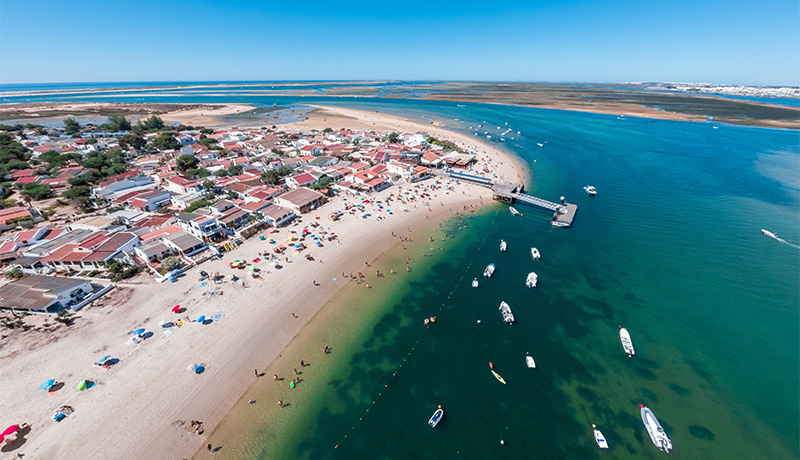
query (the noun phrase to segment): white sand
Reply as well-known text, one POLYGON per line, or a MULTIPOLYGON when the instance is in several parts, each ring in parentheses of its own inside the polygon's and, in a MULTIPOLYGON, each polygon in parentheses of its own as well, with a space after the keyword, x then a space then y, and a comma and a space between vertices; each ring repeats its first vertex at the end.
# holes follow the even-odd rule
MULTIPOLYGON (((345 282, 331 280, 345 272, 363 271, 364 261, 371 261, 398 241, 390 233, 404 234, 449 215, 448 208, 490 202, 490 190, 458 184, 450 194, 436 192, 430 207, 407 205, 408 213, 401 212, 397 203, 392 204, 394 216, 376 221, 377 211, 368 219, 348 215, 336 223, 324 219, 331 210, 341 209, 343 197, 336 198, 314 214, 302 216, 305 224, 318 213, 320 224, 341 236, 341 242, 307 250, 318 260, 312 262, 292 254, 282 270, 275 270, 262 261, 256 265, 271 272, 261 281, 250 278, 244 270, 230 270, 226 264, 237 258, 251 261, 271 245, 254 237, 223 259, 203 264, 176 283, 157 284, 144 275, 112 292, 118 302, 104 301, 105 306, 84 308, 73 326, 46 333, 14 331, 2 339, 0 351, 0 410, 1 424, 28 423, 33 427, 19 447, 1 458, 21 451, 29 459, 85 458, 97 459, 188 458, 205 445, 206 437, 241 397, 255 378, 253 368, 264 369, 345 282), (190 319, 223 311, 225 318, 208 326, 189 322, 169 337, 162 335, 159 320, 179 317, 169 310, 177 303, 187 308, 190 319), (246 281, 246 289, 227 282, 217 286, 225 294, 208 300, 201 295, 210 288, 198 288, 196 271, 235 273, 246 281), (155 336, 137 345, 124 345, 133 331, 141 326, 154 331, 155 336), (67 384, 51 397, 38 390, 40 384, 51 377, 67 384), (107 353, 121 361, 108 371, 94 367, 93 362, 107 353), (63 404, 71 405, 76 412, 59 424, 49 418, 63 404), (198 436, 185 430, 190 420, 203 420, 206 434, 198 436), (208 370, 200 376, 186 370, 189 365, 201 362, 208 363, 208 370), (79 381, 84 378, 94 381, 97 386, 81 393, 75 390, 79 381)), ((326 115, 316 115, 299 125, 299 129, 330 126, 387 130, 422 131, 476 148, 488 166, 501 177, 516 178, 520 173, 513 159, 470 138, 379 114, 325 107, 326 115), (330 113, 343 118, 332 121, 330 113)), ((382 197, 400 190, 394 186, 378 194, 382 197)), ((287 236, 289 228, 280 229, 279 242, 287 236)), ((428 179, 420 187, 433 183, 428 179)))

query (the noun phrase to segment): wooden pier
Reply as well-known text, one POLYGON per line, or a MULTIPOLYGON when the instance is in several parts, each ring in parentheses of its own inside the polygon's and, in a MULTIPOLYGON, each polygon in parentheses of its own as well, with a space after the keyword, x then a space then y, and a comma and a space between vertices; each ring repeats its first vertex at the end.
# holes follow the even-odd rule
POLYGON ((552 225, 556 227, 570 227, 577 211, 577 205, 565 202, 562 196, 559 203, 546 200, 524 193, 524 185, 505 182, 495 182, 488 178, 476 176, 446 169, 432 171, 434 175, 470 182, 490 188, 493 192, 493 200, 508 204, 525 203, 539 210, 553 212, 552 225))

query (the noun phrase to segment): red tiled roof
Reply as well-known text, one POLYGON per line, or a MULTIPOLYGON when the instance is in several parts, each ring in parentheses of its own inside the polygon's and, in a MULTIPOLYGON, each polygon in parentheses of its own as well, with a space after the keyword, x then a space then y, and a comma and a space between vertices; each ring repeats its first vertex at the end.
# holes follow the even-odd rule
POLYGON ((18 179, 16 178, 26 177, 34 175, 35 171, 34 169, 26 169, 24 170, 19 170, 13 173, 11 176, 12 179, 18 179))

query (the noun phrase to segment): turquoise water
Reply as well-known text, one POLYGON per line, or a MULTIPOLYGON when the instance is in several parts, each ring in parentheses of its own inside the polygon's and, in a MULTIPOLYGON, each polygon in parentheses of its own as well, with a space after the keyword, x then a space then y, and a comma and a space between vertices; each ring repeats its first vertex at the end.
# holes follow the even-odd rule
POLYGON ((495 140, 507 121, 514 131, 500 145, 521 158, 530 169, 529 192, 549 200, 563 196, 580 206, 573 229, 551 229, 548 215, 519 205, 524 217, 512 217, 501 204, 470 220, 464 239, 402 298, 387 301, 385 315, 334 381, 337 399, 327 402, 307 428, 308 436, 296 448, 297 457, 351 459, 484 458, 663 458, 650 441, 639 419, 639 402, 652 408, 673 440, 675 458, 797 458, 800 447, 800 367, 797 360, 800 347, 800 249, 761 236, 760 228, 771 229, 793 244, 800 242, 800 133, 793 131, 642 119, 514 107, 407 100, 225 96, 151 96, 142 99, 155 102, 252 102, 285 106, 306 103, 340 105, 441 121, 452 129, 465 131, 483 121, 495 140), (628 327, 638 354, 631 360, 622 355, 616 325, 628 327), (596 423, 612 445, 609 454, 596 450, 589 424, 596 423), (502 299, 512 306, 518 323, 511 327, 502 324, 497 308, 502 299), (445 408, 445 418, 434 430, 425 423, 439 403, 445 408), (539 273, 539 287, 529 291, 523 283, 529 270, 539 273), (495 277, 487 281, 479 275, 490 261, 498 265, 495 277), (419 318, 438 314, 437 324, 424 332, 419 318), (488 371, 489 360, 509 384, 501 386, 488 371), (597 186, 598 196, 589 199, 580 188, 588 183, 597 186), (531 246, 539 247, 543 259, 534 263, 529 252, 531 246), (536 370, 525 368, 526 351, 536 358, 536 370), (507 240, 510 251, 499 253, 500 238, 507 240), (481 280, 478 290, 468 285, 475 276, 481 280))

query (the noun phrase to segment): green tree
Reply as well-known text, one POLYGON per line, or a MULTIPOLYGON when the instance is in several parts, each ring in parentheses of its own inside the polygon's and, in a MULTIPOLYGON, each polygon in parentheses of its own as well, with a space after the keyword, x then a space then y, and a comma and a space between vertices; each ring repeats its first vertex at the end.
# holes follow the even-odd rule
POLYGON ((282 177, 286 176, 292 172, 292 168, 287 166, 283 166, 283 167, 276 169, 269 170, 262 173, 261 178, 263 182, 274 185, 279 183, 282 177))
POLYGON ((75 176, 70 178, 66 181, 72 186, 78 186, 87 185, 87 181, 85 177, 81 176, 75 176))
POLYGON ((184 172, 193 169, 197 168, 199 164, 199 160, 195 156, 191 155, 182 155, 177 158, 176 163, 179 171, 184 172))
POLYGON ((328 127, 326 127, 323 131, 323 133, 331 133, 333 131, 332 128, 328 127))
POLYGON ((212 204, 210 201, 205 200, 201 200, 191 204, 191 205, 186 208, 186 212, 189 213, 193 212, 198 209, 204 207, 208 206, 212 204))
POLYGON ((64 192, 62 196, 69 200, 76 200, 82 197, 89 197, 91 193, 91 188, 86 185, 79 185, 77 186, 73 186, 64 192))
POLYGON ((190 169, 186 172, 186 176, 193 179, 204 178, 210 176, 211 172, 204 168, 194 168, 190 169))
POLYGON ((178 140, 171 134, 166 133, 161 135, 152 142, 154 147, 160 150, 175 150, 180 149, 180 144, 178 140))
POLYGON ((171 271, 172 270, 179 267, 181 264, 181 260, 176 257, 170 256, 163 259, 160 264, 161 268, 171 271))
POLYGON ((7 134, 0 134, 0 174, 5 174, 15 170, 26 169, 29 167, 28 162, 30 155, 28 149, 16 141, 7 134))
POLYGON ((394 143, 398 142, 399 138, 399 137, 398 133, 394 132, 392 132, 388 135, 387 139, 389 143, 394 143))
POLYGON ((212 146, 217 144, 217 140, 210 138, 205 137, 207 138, 202 138, 198 140, 199 141, 197 142, 210 148, 212 146))
POLYGON ((66 134, 71 135, 78 133, 81 129, 81 127, 77 120, 71 117, 66 117, 63 122, 66 134))
POLYGON ((213 134, 214 132, 214 130, 213 129, 203 128, 204 129, 200 129, 200 133, 207 135, 209 134, 213 134))
POLYGON ((107 128, 111 132, 127 131, 131 130, 131 125, 129 121, 127 121, 124 115, 112 115, 108 117, 107 128))
POLYGON ((243 166, 241 165, 234 165, 227 169, 228 175, 233 176, 241 174, 243 171, 243 166))
POLYGON ((24 185, 21 193, 23 197, 29 197, 34 200, 42 200, 47 198, 51 196, 52 191, 50 187, 46 185, 34 183, 24 185))
POLYGON ((141 136, 133 134, 125 134, 119 138, 119 144, 121 148, 126 149, 131 149, 138 150, 146 145, 145 139, 141 136))
POLYGON ((322 177, 318 182, 313 185, 312 184, 312 189, 315 190, 319 190, 329 188, 334 182, 331 178, 327 177, 322 177))
POLYGON ((156 115, 152 115, 146 119, 143 124, 147 130, 159 130, 164 127, 164 123, 162 119, 156 115))

